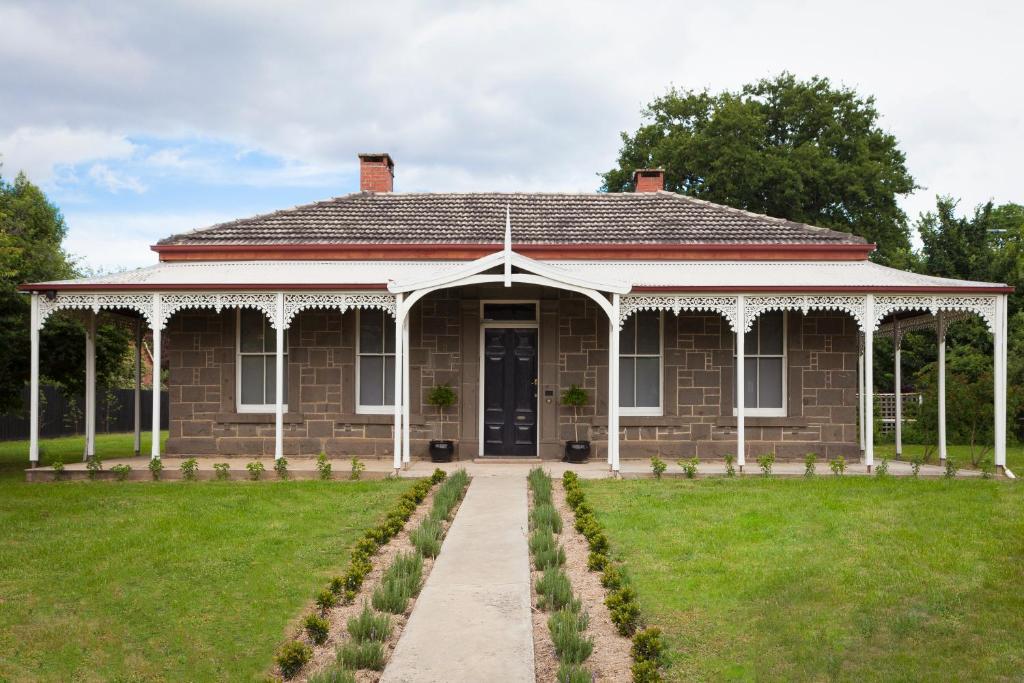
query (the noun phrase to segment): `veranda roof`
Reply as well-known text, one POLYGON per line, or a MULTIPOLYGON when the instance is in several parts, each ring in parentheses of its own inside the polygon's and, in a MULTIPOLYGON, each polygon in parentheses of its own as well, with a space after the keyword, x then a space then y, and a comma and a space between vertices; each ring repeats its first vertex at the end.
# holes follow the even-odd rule
MULTIPOLYGON (((1001 293, 1013 291, 1004 284, 947 279, 907 272, 864 261, 806 261, 794 262, 700 261, 542 261, 567 276, 596 281, 604 280, 628 283, 634 291, 765 292, 827 292, 862 291, 1001 293)), ((257 261, 212 261, 164 262, 149 267, 97 277, 29 284, 20 288, 25 291, 68 290, 101 291, 117 290, 140 291, 199 290, 385 290, 390 282, 413 281, 454 271, 466 265, 466 261, 257 261)))

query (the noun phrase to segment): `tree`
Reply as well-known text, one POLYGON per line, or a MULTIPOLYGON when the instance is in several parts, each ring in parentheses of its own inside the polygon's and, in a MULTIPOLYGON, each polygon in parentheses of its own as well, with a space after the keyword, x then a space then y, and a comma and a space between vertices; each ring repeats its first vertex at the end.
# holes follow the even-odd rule
POLYGON ((849 88, 834 87, 827 78, 815 77, 805 82, 786 72, 772 79, 764 79, 733 92, 712 93, 673 89, 649 104, 644 113, 645 122, 632 136, 624 131, 617 167, 603 174, 605 192, 632 191, 632 172, 638 168, 657 166, 666 169, 666 189, 742 209, 857 234, 878 245, 876 261, 903 266, 912 258, 907 217, 897 204, 898 197, 917 189, 894 136, 881 129, 873 97, 862 97, 849 88))
MULTIPOLYGON (((67 231, 61 211, 22 173, 11 184, 0 177, 0 412, 5 413, 21 408, 23 389, 29 377, 30 340, 29 336, 30 302, 27 296, 17 291, 19 284, 73 277, 77 274, 74 263, 61 246, 67 231)), ((71 395, 80 394, 84 387, 84 327, 74 320, 53 316, 41 333, 41 374, 71 395)), ((111 378, 120 371, 129 346, 130 332, 110 324, 99 326, 97 337, 97 374, 100 385, 111 384, 111 378)))

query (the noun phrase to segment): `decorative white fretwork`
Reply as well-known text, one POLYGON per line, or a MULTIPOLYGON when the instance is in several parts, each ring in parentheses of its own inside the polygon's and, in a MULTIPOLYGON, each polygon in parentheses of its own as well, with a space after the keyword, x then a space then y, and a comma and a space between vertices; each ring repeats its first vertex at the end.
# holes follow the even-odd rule
POLYGON ((995 330, 995 317, 997 295, 909 295, 879 295, 875 297, 875 319, 873 323, 878 330, 881 320, 892 313, 902 311, 917 311, 930 312, 933 316, 939 311, 963 312, 976 314, 983 319, 991 332, 995 330))
POLYGON ((745 319, 746 331, 750 331, 755 320, 763 313, 771 311, 800 310, 805 315, 811 310, 832 310, 845 312, 854 318, 859 328, 863 330, 865 325, 865 295, 772 295, 768 296, 748 295, 745 299, 745 319))
POLYGON ((619 324, 620 329, 629 316, 638 311, 647 310, 670 310, 677 315, 682 311, 702 311, 717 312, 725 318, 731 329, 735 330, 738 313, 736 296, 680 295, 625 295, 620 299, 619 324))
POLYGON ((161 329, 165 327, 170 318, 178 311, 188 309, 209 308, 219 312, 225 308, 252 308, 262 312, 266 315, 272 326, 276 329, 280 322, 277 318, 277 295, 272 292, 254 292, 232 293, 210 292, 212 293, 187 293, 162 295, 160 308, 161 318, 159 322, 161 329))
POLYGON ((354 308, 365 309, 372 308, 381 309, 394 317, 396 310, 396 295, 388 294, 307 293, 285 294, 284 320, 286 327, 290 326, 294 316, 303 310, 312 308, 327 309, 335 309, 341 312, 354 308))
POLYGON ((152 325, 152 294, 128 294, 106 293, 78 294, 74 293, 58 293, 52 298, 39 295, 39 317, 38 324, 40 330, 53 312, 60 310, 91 310, 96 314, 102 309, 127 309, 136 311, 144 317, 148 323, 152 325))

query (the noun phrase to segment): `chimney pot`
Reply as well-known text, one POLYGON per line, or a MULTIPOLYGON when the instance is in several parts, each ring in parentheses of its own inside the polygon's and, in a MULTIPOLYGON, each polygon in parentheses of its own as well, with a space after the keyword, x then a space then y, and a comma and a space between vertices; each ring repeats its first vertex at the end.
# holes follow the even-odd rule
POLYGON ((360 164, 360 192, 377 192, 384 193, 393 191, 394 177, 394 162, 388 153, 358 153, 360 164))
POLYGON ((661 168, 647 168, 634 171, 633 177, 635 192, 655 192, 664 190, 664 181, 665 171, 661 168))

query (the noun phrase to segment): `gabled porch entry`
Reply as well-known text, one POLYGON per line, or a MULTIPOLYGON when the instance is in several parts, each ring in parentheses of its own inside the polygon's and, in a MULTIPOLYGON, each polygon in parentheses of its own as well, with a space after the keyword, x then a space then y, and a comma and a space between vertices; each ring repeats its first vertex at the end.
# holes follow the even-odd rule
POLYGON ((482 456, 539 456, 538 430, 539 422, 539 303, 535 301, 481 301, 480 404, 480 433, 482 437, 482 456))

